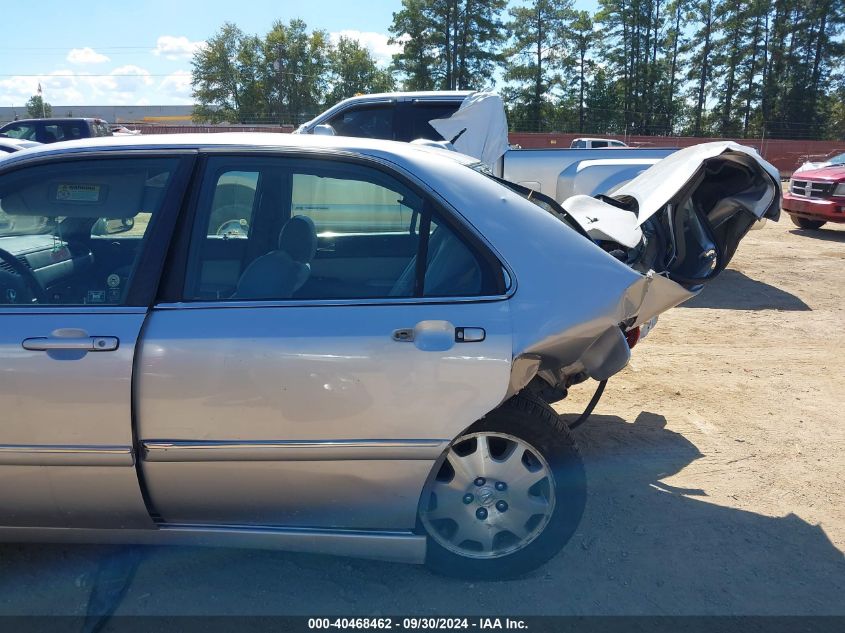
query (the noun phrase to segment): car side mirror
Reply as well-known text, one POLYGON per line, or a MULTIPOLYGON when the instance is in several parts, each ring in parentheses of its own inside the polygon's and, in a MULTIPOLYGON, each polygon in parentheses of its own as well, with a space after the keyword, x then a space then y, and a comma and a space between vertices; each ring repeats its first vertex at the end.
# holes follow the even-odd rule
POLYGON ((130 231, 134 226, 134 218, 100 218, 93 227, 91 234, 94 236, 106 236, 124 233, 130 231))
POLYGON ((319 124, 314 127, 312 133, 315 135, 336 136, 336 131, 332 126, 328 124, 319 124))

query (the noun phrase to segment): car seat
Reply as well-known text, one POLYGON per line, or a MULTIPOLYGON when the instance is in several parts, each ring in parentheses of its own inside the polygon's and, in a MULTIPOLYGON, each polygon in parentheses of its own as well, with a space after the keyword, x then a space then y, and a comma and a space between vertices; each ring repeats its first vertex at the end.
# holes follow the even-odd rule
POLYGON ((310 264, 316 254, 317 244, 316 228, 311 218, 304 216, 294 216, 285 223, 280 232, 278 240, 278 248, 255 259, 244 271, 239 279, 233 299, 289 299, 306 282, 310 275, 310 264))

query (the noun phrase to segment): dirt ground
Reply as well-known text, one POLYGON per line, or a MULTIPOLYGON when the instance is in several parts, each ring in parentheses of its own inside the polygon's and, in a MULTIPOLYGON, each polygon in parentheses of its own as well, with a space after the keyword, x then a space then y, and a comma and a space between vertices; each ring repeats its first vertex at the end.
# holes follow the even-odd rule
MULTIPOLYGON (((636 348, 631 366, 611 381, 592 421, 575 431, 584 453, 589 482, 588 508, 576 535, 556 559, 523 580, 495 583, 472 583, 438 578, 420 567, 326 557, 228 549, 40 546, 0 545, 0 614, 84 614, 93 593, 94 609, 126 614, 504 614, 664 614, 845 615, 845 305, 845 228, 800 232, 785 218, 749 235, 729 269, 694 301, 663 316, 653 333, 636 348), (116 588, 129 584, 122 598, 116 588)), ((588 386, 556 406, 562 413, 580 411, 591 394, 588 386)))

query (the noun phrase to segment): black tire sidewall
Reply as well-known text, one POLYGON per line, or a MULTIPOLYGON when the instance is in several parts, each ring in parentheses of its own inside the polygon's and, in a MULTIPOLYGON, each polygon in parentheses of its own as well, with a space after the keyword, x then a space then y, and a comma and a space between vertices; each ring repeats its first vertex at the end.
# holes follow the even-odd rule
MULTIPOLYGON (((554 475, 555 483, 555 507, 551 518, 541 534, 525 547, 511 554, 497 558, 481 559, 461 556, 446 549, 428 534, 426 564, 437 573, 464 578, 497 580, 520 576, 540 566, 556 555, 574 534, 582 517, 586 501, 586 478, 582 461, 576 444, 567 426, 547 404, 528 396, 516 396, 472 426, 463 435, 482 432, 493 432, 512 435, 526 442, 542 454, 554 475)), ((428 503, 425 497, 421 503, 428 503)))
POLYGON ((806 230, 816 230, 822 227, 827 222, 823 220, 815 220, 809 219, 794 215, 789 215, 793 223, 800 228, 806 230))

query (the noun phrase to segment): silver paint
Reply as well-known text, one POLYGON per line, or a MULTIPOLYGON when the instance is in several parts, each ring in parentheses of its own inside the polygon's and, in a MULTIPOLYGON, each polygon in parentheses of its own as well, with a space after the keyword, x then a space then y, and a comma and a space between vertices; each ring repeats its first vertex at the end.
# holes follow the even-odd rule
POLYGON ((209 152, 246 151, 254 153, 364 158, 404 174, 446 206, 499 257, 511 282, 507 296, 453 299, 171 304, 151 310, 137 355, 135 343, 146 315, 143 309, 0 308, 0 443, 8 448, 6 459, 52 460, 65 453, 81 459, 89 447, 134 447, 131 404, 134 398, 137 439, 148 448, 140 466, 152 504, 167 525, 154 525, 145 506, 133 466, 0 464, 0 539, 248 544, 421 562, 426 542, 413 534, 422 487, 448 439, 455 437, 539 374, 553 382, 581 372, 604 378, 621 369, 629 356, 619 324, 640 324, 693 295, 659 275, 641 275, 610 256, 546 212, 480 174, 458 166, 471 161, 456 154, 418 146, 343 137, 223 134, 96 139, 25 150, 4 160, 2 169, 82 154, 106 156, 128 151, 209 152), (94 353, 85 349, 33 351, 22 348, 24 339, 47 337, 62 328, 120 340, 113 353, 94 353), (447 341, 448 328, 483 328, 484 340, 466 344, 447 341), (413 331, 413 342, 392 339, 396 330, 413 331), (348 532, 352 528, 398 532, 348 532))

